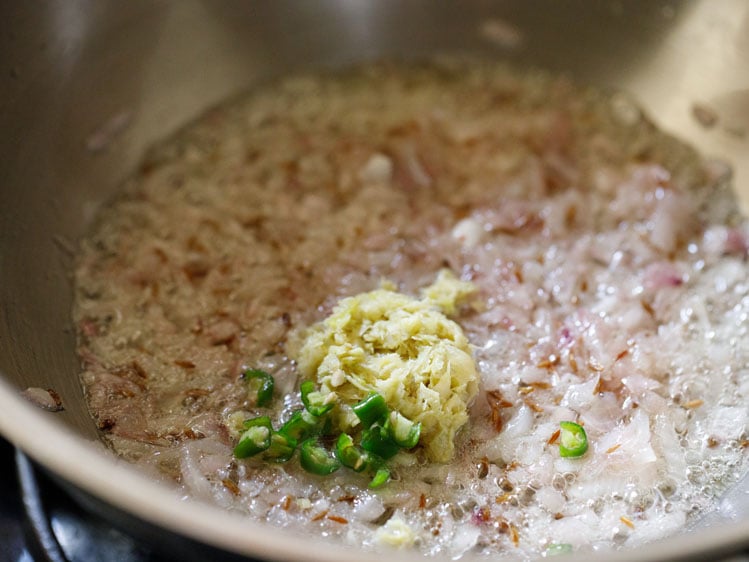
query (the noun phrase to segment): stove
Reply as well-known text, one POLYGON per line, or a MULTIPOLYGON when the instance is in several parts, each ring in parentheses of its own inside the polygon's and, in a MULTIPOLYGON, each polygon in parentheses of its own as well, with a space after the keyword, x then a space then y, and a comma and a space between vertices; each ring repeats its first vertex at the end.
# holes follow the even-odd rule
POLYGON ((27 548, 25 539, 23 521, 23 506, 14 469, 14 449, 5 441, 0 439, 0 561, 19 561, 33 560, 27 548))
POLYGON ((113 527, 103 520, 85 510, 58 485, 24 455, 5 440, 0 439, 0 562, 90 562, 95 561, 140 562, 167 562, 175 559, 164 556, 135 538, 113 527))

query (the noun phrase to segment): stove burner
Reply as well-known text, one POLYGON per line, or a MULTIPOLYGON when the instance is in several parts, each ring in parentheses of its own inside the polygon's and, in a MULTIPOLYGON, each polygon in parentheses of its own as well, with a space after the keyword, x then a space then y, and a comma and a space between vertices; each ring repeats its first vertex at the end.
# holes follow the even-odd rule
POLYGON ((29 562, 33 559, 25 545, 23 518, 23 506, 20 498, 13 462, 13 449, 8 443, 0 439, 0 560, 6 561, 29 562))
POLYGON ((52 562, 67 562, 90 561, 106 559, 124 562, 148 562, 167 561, 164 557, 158 556, 149 548, 81 508, 62 488, 52 481, 21 452, 16 450, 15 459, 23 505, 32 541, 42 556, 41 560, 52 562))
POLYGON ((104 511, 94 498, 67 488, 7 442, 0 437, 0 562, 96 562, 103 561, 132 562, 202 562, 206 560, 228 562, 261 562, 217 549, 144 522, 137 518, 108 506, 104 511))

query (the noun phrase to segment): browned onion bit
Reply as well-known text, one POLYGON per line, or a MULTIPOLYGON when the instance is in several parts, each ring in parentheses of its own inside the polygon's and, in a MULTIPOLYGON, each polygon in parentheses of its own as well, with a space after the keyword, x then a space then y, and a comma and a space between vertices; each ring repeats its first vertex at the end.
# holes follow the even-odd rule
POLYGON ((60 396, 52 389, 45 389, 37 387, 30 387, 20 393, 24 398, 33 404, 47 411, 55 412, 63 411, 64 409, 60 396))

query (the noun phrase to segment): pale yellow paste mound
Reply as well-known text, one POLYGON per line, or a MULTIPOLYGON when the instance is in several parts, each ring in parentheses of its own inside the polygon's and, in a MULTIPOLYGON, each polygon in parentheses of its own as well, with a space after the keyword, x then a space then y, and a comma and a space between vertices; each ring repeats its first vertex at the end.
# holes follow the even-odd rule
POLYGON ((431 461, 446 462, 454 456, 454 435, 468 420, 467 407, 478 391, 478 375, 469 344, 460 326, 445 315, 455 311, 456 306, 475 290, 472 284, 458 280, 448 270, 442 270, 434 284, 423 290, 421 299, 397 292, 391 284, 383 284, 382 288, 344 299, 337 305, 330 316, 310 330, 301 348, 298 359, 299 367, 304 375, 317 381, 323 392, 335 393, 344 404, 352 405, 373 392, 381 393, 390 408, 399 412, 411 420, 422 424, 420 442, 431 461))

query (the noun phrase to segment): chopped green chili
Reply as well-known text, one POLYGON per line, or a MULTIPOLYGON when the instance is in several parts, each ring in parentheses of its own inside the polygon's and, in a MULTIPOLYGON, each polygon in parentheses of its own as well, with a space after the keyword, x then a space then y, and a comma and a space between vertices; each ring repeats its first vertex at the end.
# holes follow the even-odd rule
POLYGON ((301 441, 318 433, 322 426, 322 420, 312 415, 306 410, 299 410, 292 415, 286 423, 279 429, 279 433, 283 434, 297 441, 301 441))
POLYGON ((361 441, 361 447, 366 450, 379 456, 385 459, 390 458, 396 454, 400 448, 390 437, 386 429, 377 422, 370 427, 362 432, 361 441))
POLYGON ((368 428, 375 422, 383 420, 387 416, 388 408, 384 398, 379 393, 370 393, 365 399, 353 406, 353 411, 362 423, 364 428, 368 428))
POLYGON ((552 543, 553 544, 549 544, 545 552, 545 556, 554 556, 571 553, 573 552, 573 548, 571 544, 565 543, 560 543, 556 544, 552 543))
POLYGON ((338 459, 343 465, 357 472, 363 471, 368 465, 368 456, 366 452, 362 450, 354 444, 352 437, 343 432, 338 438, 336 445, 335 454, 338 459))
POLYGON ((324 448, 320 444, 316 437, 305 440, 301 445, 300 450, 300 463, 303 469, 311 473, 319 475, 328 475, 337 470, 341 467, 341 463, 324 448))
POLYGON ((244 422, 245 430, 234 450, 234 456, 237 458, 243 458, 253 456, 269 448, 271 444, 272 425, 269 416, 262 416, 244 422))
POLYGON ((270 444, 263 456, 264 459, 274 462, 281 463, 288 461, 293 455, 297 445, 297 440, 290 437, 282 433, 275 432, 271 435, 270 444))
POLYGON ((373 477, 368 486, 369 488, 374 489, 378 488, 382 486, 388 482, 390 478, 390 470, 385 466, 381 466, 377 468, 377 469, 373 477))
POLYGON ((328 412, 334 407, 337 396, 332 392, 327 394, 316 390, 314 381, 308 380, 302 383, 300 388, 302 401, 308 412, 314 416, 321 416, 328 412))
POLYGON ((256 406, 263 407, 271 403, 274 387, 274 380, 272 376, 263 370, 255 369, 248 369, 242 374, 242 378, 247 381, 251 392, 256 395, 256 406))
POLYGON ((410 420, 398 412, 391 412, 384 426, 392 440, 399 446, 406 449, 411 449, 418 443, 420 435, 421 423, 415 423, 410 420))
MULTIPOLYGON (((300 387, 304 409, 294 412, 278 431, 274 430, 269 416, 262 416, 243 422, 244 430, 234 450, 235 457, 244 458, 263 453, 262 457, 265 461, 282 463, 291 459, 300 441, 300 464, 303 469, 317 475, 328 475, 344 466, 358 472, 367 472, 371 477, 369 487, 375 489, 384 485, 391 479, 391 472, 385 462, 403 448, 410 449, 418 443, 422 424, 413 422, 398 412, 391 412, 382 396, 377 393, 372 393, 353 407, 344 407, 351 417, 351 410, 363 425, 360 442, 355 443, 354 438, 337 427, 331 417, 326 415, 336 404, 337 396, 334 392, 324 393, 316 388, 314 381, 303 381, 300 387), (335 449, 331 451, 318 440, 324 438, 326 443, 337 434, 335 449)), ((272 376, 262 370, 253 369, 245 371, 243 377, 257 395, 256 402, 257 406, 266 406, 272 398, 274 382, 272 376)))
POLYGON ((574 422, 562 421, 560 424, 561 430, 560 437, 559 452, 561 457, 568 457, 572 458, 581 456, 588 450, 588 442, 586 433, 582 426, 574 422))

